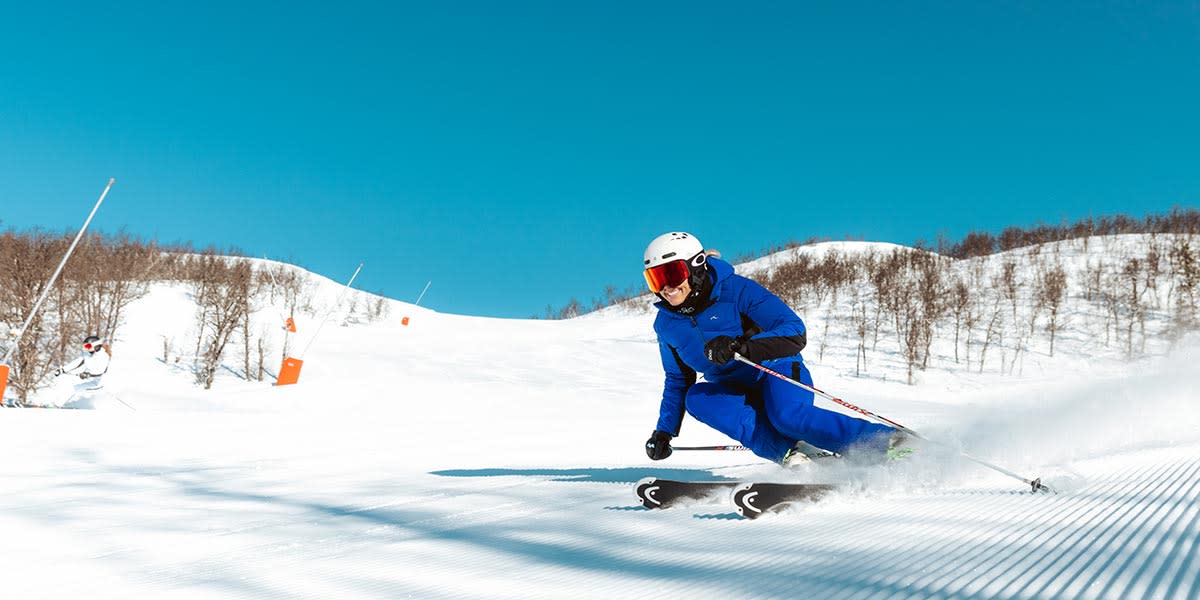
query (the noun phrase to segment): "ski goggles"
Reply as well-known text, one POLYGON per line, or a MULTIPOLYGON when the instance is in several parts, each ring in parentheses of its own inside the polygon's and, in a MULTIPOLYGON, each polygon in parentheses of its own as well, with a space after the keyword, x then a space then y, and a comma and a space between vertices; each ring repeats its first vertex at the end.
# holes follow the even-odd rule
POLYGON ((688 280, 690 273, 687 261, 680 259, 645 269, 644 276, 650 290, 655 293, 659 293, 665 287, 678 287, 688 280))
POLYGON ((83 345, 83 349, 88 351, 92 351, 94 349, 99 348, 100 344, 98 343, 92 344, 94 343, 84 343, 83 345))

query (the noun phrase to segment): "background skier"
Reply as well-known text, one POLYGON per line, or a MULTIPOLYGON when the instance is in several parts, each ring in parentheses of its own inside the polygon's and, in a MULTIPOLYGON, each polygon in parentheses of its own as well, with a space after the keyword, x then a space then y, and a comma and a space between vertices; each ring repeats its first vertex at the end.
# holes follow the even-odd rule
POLYGON ((81 379, 81 383, 76 384, 72 395, 64 406, 71 407, 91 408, 102 387, 102 377, 108 370, 111 357, 111 353, 100 337, 96 335, 89 335, 83 340, 80 357, 56 370, 55 376, 60 376, 65 374, 76 375, 81 379))
POLYGON ((644 251, 644 275, 649 288, 661 298, 654 326, 666 377, 657 426, 645 445, 646 453, 653 460, 665 459, 673 453, 669 442, 678 435, 685 412, 751 449, 756 455, 785 465, 797 451, 795 447, 799 441, 842 454, 864 451, 879 459, 886 454, 894 429, 813 406, 813 393, 772 377, 734 359, 735 353, 812 386, 812 378, 799 354, 806 344, 806 329, 801 319, 779 298, 750 279, 735 274, 732 265, 706 253, 700 241, 688 233, 672 232, 656 237, 644 251), (697 372, 704 374, 705 381, 697 384, 697 372))

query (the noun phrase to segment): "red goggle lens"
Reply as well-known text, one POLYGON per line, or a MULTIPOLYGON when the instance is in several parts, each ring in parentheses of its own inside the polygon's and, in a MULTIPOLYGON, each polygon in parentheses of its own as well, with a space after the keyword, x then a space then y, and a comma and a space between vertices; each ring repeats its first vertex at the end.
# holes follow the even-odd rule
POLYGON ((644 271, 645 278, 650 290, 655 293, 659 293, 665 287, 678 287, 690 277, 690 271, 685 260, 677 260, 649 268, 644 271))

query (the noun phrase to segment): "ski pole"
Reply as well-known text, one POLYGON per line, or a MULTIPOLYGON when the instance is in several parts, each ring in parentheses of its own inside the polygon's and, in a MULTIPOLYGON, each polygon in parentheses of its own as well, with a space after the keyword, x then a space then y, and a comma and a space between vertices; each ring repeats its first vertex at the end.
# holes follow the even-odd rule
POLYGON ((115 394, 109 394, 114 398, 123 405, 130 409, 132 411, 137 412, 136 408, 132 406, 115 394))
POLYGON ((1041 491, 1054 492, 1054 490, 1042 483, 1041 478, 1029 479, 999 466, 969 455, 946 444, 931 440, 913 430, 887 418, 843 400, 812 386, 803 383, 754 362, 746 358, 739 353, 735 353, 734 357, 739 361, 751 366, 767 374, 783 380, 873 419, 889 425, 913 437, 932 444, 957 450, 960 456, 980 465, 1021 481, 1030 486, 1033 492, 1041 491))
POLYGON ((713 446, 671 446, 672 450, 691 451, 749 451, 749 448, 741 445, 715 445, 713 446))

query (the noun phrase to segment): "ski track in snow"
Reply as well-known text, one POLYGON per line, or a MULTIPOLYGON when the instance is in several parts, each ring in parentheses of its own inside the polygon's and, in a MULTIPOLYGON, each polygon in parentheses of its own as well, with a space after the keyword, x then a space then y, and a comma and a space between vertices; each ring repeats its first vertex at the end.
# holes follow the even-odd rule
MULTIPOLYGON (((1104 473, 1105 460, 1089 462, 1088 485, 1072 493, 1030 494, 1003 482, 912 494, 859 490, 750 521, 734 516, 731 505, 715 503, 652 512, 635 505, 631 482, 600 482, 537 474, 486 475, 468 471, 407 477, 404 486, 368 480, 378 488, 355 496, 358 502, 342 502, 328 494, 306 495, 280 479, 305 470, 305 460, 283 460, 265 470, 246 465, 187 465, 170 471, 97 464, 101 471, 124 473, 105 502, 124 496, 142 499, 123 506, 86 506, 90 491, 61 503, 54 517, 82 538, 112 538, 116 546, 85 558, 113 578, 111 590, 88 569, 59 573, 51 582, 23 578, 24 568, 7 576, 8 588, 30 598, 52 589, 54 596, 125 597, 132 595, 264 597, 308 596, 454 598, 659 597, 678 593, 690 597, 792 597, 801 589, 809 597, 838 598, 1193 598, 1200 592, 1196 541, 1200 536, 1200 460, 1194 447, 1159 451, 1153 459, 1104 473), (157 514, 143 514, 147 506, 158 506, 157 514)), ((311 488, 357 489, 342 474, 315 469, 311 488)), ((86 491, 103 473, 76 469, 58 486, 86 491)), ((8 497, 0 506, 5 521, 23 513, 8 497)), ((23 564, 21 549, 7 542, 8 566, 23 564)))

